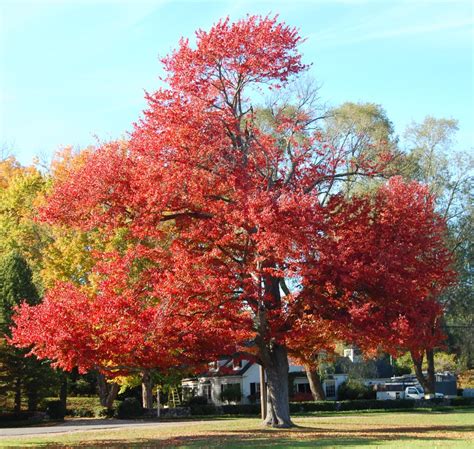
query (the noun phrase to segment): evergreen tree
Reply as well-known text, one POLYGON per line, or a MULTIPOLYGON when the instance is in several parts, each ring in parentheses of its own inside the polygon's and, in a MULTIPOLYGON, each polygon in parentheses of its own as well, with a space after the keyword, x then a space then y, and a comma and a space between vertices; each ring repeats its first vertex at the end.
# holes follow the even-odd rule
POLYGON ((11 325, 11 317, 14 306, 19 304, 24 301, 31 305, 39 303, 39 296, 36 288, 32 280, 32 272, 25 259, 16 251, 12 251, 0 260, 0 321, 2 328, 2 333, 9 335, 8 327, 11 325))
POLYGON ((7 344, 7 337, 11 335, 9 328, 14 307, 24 301, 30 304, 37 304, 39 300, 38 292, 32 280, 32 272, 25 259, 16 251, 12 251, 0 259, 0 395, 6 399, 9 395, 14 394, 15 410, 20 411, 22 394, 26 394, 28 401, 28 410, 35 410, 42 391, 55 381, 55 376, 46 362, 41 362, 32 357, 25 357, 26 351, 15 348, 7 344))

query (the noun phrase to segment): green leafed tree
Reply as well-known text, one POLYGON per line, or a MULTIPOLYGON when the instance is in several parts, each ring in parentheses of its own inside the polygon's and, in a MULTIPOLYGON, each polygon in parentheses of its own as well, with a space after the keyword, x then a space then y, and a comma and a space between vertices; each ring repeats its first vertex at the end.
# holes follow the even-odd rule
POLYGON ((455 256, 455 268, 458 275, 456 283, 439 298, 445 309, 445 329, 448 336, 449 350, 456 352, 459 369, 474 368, 474 336, 473 247, 473 177, 474 161, 470 153, 456 150, 456 133, 458 129, 458 120, 427 116, 421 123, 412 122, 407 128, 404 135, 406 148, 406 155, 402 168, 403 174, 410 179, 415 179, 427 185, 435 196, 437 210, 446 220, 449 230, 449 246, 455 256))
POLYGON ((40 197, 45 192, 47 185, 47 180, 39 171, 32 167, 23 167, 18 164, 14 165, 15 170, 9 170, 14 162, 3 161, 0 167, 0 174, 3 184, 0 190, 0 254, 6 254, 14 250, 24 256, 33 272, 33 279, 36 286, 41 290, 42 284, 40 272, 42 267, 44 249, 49 241, 49 235, 44 225, 35 221, 36 212, 36 204, 40 197))
POLYGON ((12 251, 0 260, 0 282, 1 316, 1 320, 3 333, 8 333, 8 327, 11 323, 11 316, 13 307, 23 301, 25 301, 30 304, 37 304, 39 301, 39 296, 36 288, 32 280, 32 272, 25 259, 16 251, 12 251))
POLYGON ((22 402, 22 396, 26 394, 29 410, 35 410, 42 392, 55 382, 55 376, 48 364, 31 357, 25 357, 25 351, 14 348, 7 343, 7 339, 10 333, 9 328, 14 307, 24 301, 30 304, 37 304, 39 300, 38 292, 32 280, 32 272, 25 259, 18 251, 11 251, 0 259, 0 393, 5 400, 8 396, 13 396, 15 410, 20 411, 22 402))
POLYGON ((344 184, 345 194, 351 194, 378 186, 381 175, 389 176, 398 173, 397 167, 399 162, 398 140, 394 133, 393 125, 382 106, 374 103, 363 103, 345 102, 339 106, 331 109, 325 115, 322 128, 327 140, 334 148, 338 149, 340 153, 345 159, 348 173, 353 172, 353 176, 347 177, 344 184), (382 164, 388 153, 392 159, 385 162, 385 170, 381 172, 379 177, 361 177, 359 167, 368 164, 382 164))

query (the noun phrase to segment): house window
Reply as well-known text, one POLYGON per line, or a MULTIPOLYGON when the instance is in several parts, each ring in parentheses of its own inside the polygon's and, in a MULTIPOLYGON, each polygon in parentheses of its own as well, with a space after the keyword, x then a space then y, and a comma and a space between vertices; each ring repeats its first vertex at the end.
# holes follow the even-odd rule
POLYGON ((233 368, 234 370, 241 369, 242 367, 242 360, 233 360, 233 368))
POLYGON ((253 395, 260 396, 260 384, 259 382, 257 383, 254 382, 250 383, 250 394, 253 395))
POLYGON ((336 388, 334 383, 329 383, 325 385, 326 397, 336 397, 336 388))
POLYGON ((230 383, 226 384, 221 384, 221 390, 220 401, 228 403, 235 403, 240 402, 242 398, 241 387, 240 383, 230 383))
POLYGON ((296 384, 296 392, 299 393, 311 393, 309 383, 300 383, 296 384))
POLYGON ((211 400, 211 385, 203 385, 202 390, 204 398, 205 397, 209 400, 211 400))
POLYGON ((187 385, 183 385, 182 391, 182 395, 183 399, 187 400, 197 395, 198 390, 197 387, 195 387, 187 385))

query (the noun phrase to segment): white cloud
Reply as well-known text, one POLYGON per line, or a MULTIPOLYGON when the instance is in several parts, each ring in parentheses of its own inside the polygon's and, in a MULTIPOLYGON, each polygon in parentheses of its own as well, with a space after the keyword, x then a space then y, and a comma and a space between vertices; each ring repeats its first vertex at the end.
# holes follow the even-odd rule
MULTIPOLYGON (((453 8, 453 2, 437 7, 427 7, 428 0, 414 0, 402 5, 403 1, 397 1, 393 7, 383 8, 365 9, 363 14, 354 14, 333 22, 331 27, 323 28, 309 35, 311 42, 317 41, 318 45, 333 46, 338 46, 375 40, 406 37, 414 35, 436 33, 453 30, 472 31, 474 24, 474 18, 470 9, 465 7, 453 8)), ((436 0, 429 0, 430 4, 436 0)), ((436 1, 441 4, 441 0, 436 1)))

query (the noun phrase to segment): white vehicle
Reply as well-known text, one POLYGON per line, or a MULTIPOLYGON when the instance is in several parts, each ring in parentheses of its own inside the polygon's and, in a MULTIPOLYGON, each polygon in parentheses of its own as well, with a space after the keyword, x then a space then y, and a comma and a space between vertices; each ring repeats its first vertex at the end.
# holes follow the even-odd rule
POLYGON ((423 399, 424 397, 424 392, 420 387, 414 386, 410 386, 405 389, 404 399, 423 399))
MULTIPOLYGON (((379 386, 376 396, 378 400, 384 400, 407 399, 420 400, 425 398, 425 394, 423 389, 418 385, 414 384, 408 385, 401 383, 389 383, 379 386)), ((436 393, 434 398, 442 398, 445 396, 440 393, 436 393)))
MULTIPOLYGON (((423 389, 419 386, 414 386, 416 387, 407 387, 405 391, 405 398, 408 399, 419 399, 428 398, 425 394, 423 389), (419 396, 421 393, 421 397, 419 396)), ((440 393, 435 393, 433 397, 439 399, 444 398, 444 394, 440 393)))

